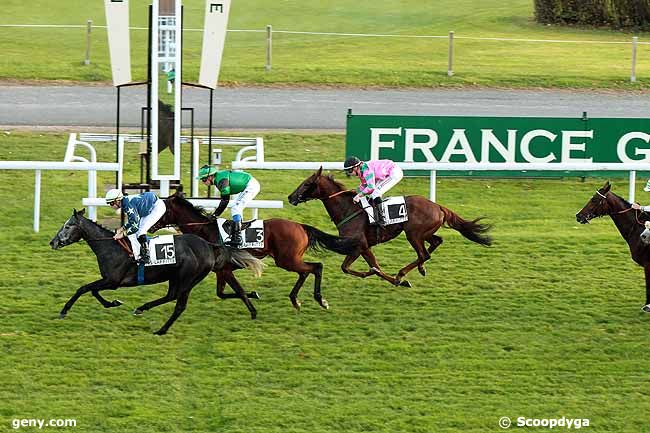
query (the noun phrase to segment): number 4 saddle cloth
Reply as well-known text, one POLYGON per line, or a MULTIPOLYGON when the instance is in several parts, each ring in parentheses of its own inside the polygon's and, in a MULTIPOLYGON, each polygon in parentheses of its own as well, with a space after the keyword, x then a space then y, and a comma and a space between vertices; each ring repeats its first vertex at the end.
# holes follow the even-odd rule
MULTIPOLYGON (((408 215, 405 200, 403 196, 396 196, 383 199, 382 203, 383 213, 385 220, 383 225, 389 225, 408 221, 408 215)), ((360 204, 367 214, 371 224, 375 224, 374 211, 372 207, 369 203, 365 196, 360 199, 360 204)))
MULTIPOLYGON (((242 222, 242 229, 241 233, 243 241, 241 248, 264 248, 264 224, 263 220, 252 220, 250 221, 242 222)), ((234 226, 234 222, 228 219, 218 218, 218 224, 220 237, 225 242, 229 241, 234 226)))

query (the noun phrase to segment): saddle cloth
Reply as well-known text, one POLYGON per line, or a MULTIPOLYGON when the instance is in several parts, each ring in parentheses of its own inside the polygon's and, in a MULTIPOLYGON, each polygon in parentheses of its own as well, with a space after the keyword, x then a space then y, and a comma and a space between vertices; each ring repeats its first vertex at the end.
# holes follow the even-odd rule
MULTIPOLYGON (((405 200, 403 196, 396 196, 383 199, 382 204, 381 204, 385 221, 383 225, 389 225, 408 221, 408 215, 405 200)), ((370 224, 375 224, 374 213, 373 209, 366 197, 362 197, 359 203, 361 207, 365 210, 368 216, 370 224)))
MULTIPOLYGON (((144 264, 146 266, 152 266, 174 264, 176 263, 174 236, 172 235, 163 235, 159 236, 148 238, 148 245, 150 257, 150 261, 144 264)), ((136 235, 132 235, 127 237, 129 238, 135 259, 137 259, 140 255, 140 243, 133 237, 136 235)))
MULTIPOLYGON (((263 220, 253 220, 242 223, 242 229, 241 233, 243 241, 241 248, 264 248, 264 224, 263 220)), ((234 226, 234 221, 222 218, 218 218, 217 220, 220 236, 223 241, 226 242, 230 241, 230 236, 234 226)))

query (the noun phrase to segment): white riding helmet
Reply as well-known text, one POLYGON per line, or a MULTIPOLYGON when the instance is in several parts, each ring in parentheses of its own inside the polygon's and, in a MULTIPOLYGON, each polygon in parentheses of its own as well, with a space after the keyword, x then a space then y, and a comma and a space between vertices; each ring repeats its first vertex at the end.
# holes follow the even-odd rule
POLYGON ((106 203, 110 205, 116 201, 122 199, 123 197, 121 190, 117 189, 110 189, 106 194, 105 199, 106 203))

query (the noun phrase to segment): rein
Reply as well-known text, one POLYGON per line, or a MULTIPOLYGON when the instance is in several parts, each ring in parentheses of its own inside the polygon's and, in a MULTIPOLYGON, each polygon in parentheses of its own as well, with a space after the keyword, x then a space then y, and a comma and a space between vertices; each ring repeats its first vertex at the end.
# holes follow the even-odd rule
POLYGON ((353 192, 356 190, 342 190, 328 196, 327 199, 330 199, 345 193, 348 192, 353 192))

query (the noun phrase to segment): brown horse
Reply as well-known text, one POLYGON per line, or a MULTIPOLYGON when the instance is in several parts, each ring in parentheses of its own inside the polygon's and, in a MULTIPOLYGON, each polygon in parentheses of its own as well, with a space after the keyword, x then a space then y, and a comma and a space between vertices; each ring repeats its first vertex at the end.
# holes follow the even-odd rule
POLYGON ((435 234, 440 227, 445 225, 458 231, 466 238, 482 245, 491 246, 492 238, 486 234, 491 225, 479 223, 480 218, 470 221, 465 220, 450 210, 420 196, 411 196, 405 197, 409 220, 403 223, 392 224, 384 227, 370 225, 364 211, 357 205, 353 203, 354 192, 348 191, 346 187, 329 176, 322 175, 322 166, 317 172, 306 179, 288 197, 289 202, 294 205, 314 199, 322 201, 330 217, 337 227, 341 236, 358 238, 361 243, 361 252, 347 256, 342 265, 343 272, 363 278, 373 275, 377 275, 393 284, 410 287, 410 282, 401 279, 416 266, 423 277, 426 273, 423 263, 430 259, 430 255, 444 240, 435 234), (389 241, 399 235, 404 230, 407 239, 417 254, 417 260, 400 269, 395 278, 383 273, 371 249, 372 246, 389 241), (350 267, 360 254, 371 268, 366 272, 353 271, 350 267), (428 250, 425 246, 425 241, 429 243, 428 250))
MULTIPOLYGON (((329 308, 328 303, 321 293, 321 284, 323 264, 318 262, 304 262, 303 257, 307 249, 322 248, 344 255, 357 254, 359 243, 356 239, 348 239, 327 234, 311 226, 283 219, 276 218, 264 220, 264 249, 246 249, 250 254, 259 259, 269 256, 273 257, 277 266, 289 271, 298 273, 299 277, 290 293, 289 297, 294 308, 299 311, 301 304, 297 297, 298 293, 309 274, 315 275, 314 298, 323 309, 329 308)), ((190 202, 183 198, 182 193, 177 192, 165 200, 167 211, 153 227, 152 232, 166 225, 176 225, 184 233, 193 233, 211 242, 216 243, 220 242, 217 224, 199 208, 194 207, 190 202)), ((226 282, 237 290, 239 285, 232 273, 235 268, 227 267, 217 272, 217 295, 221 298, 240 297, 235 294, 223 294, 226 282)), ((243 298, 254 319, 254 309, 247 299, 243 298)), ((257 294, 253 292, 247 296, 256 298, 257 294)))
POLYGON ((611 185, 607 181, 602 188, 596 192, 582 209, 576 215, 576 219, 579 223, 585 224, 595 217, 610 216, 622 236, 628 244, 632 258, 636 263, 644 268, 646 287, 646 300, 642 311, 650 313, 650 248, 643 243, 640 235, 645 229, 644 222, 650 218, 647 214, 639 210, 632 210, 629 202, 610 191, 611 185))

